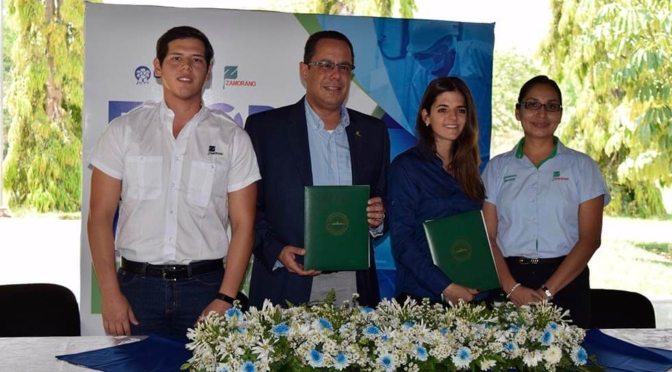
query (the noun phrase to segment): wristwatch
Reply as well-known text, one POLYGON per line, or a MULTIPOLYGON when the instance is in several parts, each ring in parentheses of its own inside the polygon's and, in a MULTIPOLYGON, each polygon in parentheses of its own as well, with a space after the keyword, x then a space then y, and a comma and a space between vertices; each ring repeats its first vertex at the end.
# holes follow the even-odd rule
POLYGON ((546 296, 548 300, 552 300, 554 296, 553 295, 551 291, 549 290, 545 284, 544 283, 541 287, 541 289, 544 293, 546 296))
POLYGON ((217 294, 216 299, 220 300, 229 304, 233 306, 235 299, 221 292, 217 294))

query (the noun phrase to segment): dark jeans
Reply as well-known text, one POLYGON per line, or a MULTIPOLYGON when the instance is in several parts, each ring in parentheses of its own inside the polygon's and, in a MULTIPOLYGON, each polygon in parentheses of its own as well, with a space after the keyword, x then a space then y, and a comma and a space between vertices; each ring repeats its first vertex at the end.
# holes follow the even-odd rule
POLYGON ((154 334, 186 341, 187 328, 193 328, 199 316, 205 307, 215 299, 223 279, 224 269, 217 270, 183 279, 174 281, 156 277, 144 276, 128 272, 122 268, 118 270, 117 274, 122 292, 129 302, 136 317, 140 323, 137 327, 131 324, 132 335, 145 335, 154 334))
MULTIPOLYGON (((572 320, 574 324, 583 328, 589 328, 590 316, 590 294, 589 271, 587 266, 576 278, 560 291, 554 294, 554 299, 551 301, 558 306, 570 311, 569 316, 572 320)), ((530 264, 521 264, 512 259, 507 259, 507 263, 510 271, 515 280, 528 288, 537 289, 546 282, 556 270, 562 262, 530 264)))

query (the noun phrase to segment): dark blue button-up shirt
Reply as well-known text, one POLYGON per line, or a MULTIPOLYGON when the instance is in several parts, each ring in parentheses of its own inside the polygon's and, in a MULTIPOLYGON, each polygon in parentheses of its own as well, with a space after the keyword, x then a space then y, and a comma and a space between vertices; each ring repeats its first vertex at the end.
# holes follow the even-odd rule
POLYGON ((391 242, 397 273, 396 288, 397 294, 405 293, 420 297, 428 297, 435 301, 440 301, 442 292, 452 281, 433 262, 423 227, 425 221, 449 216, 463 212, 482 208, 482 202, 469 199, 462 189, 457 180, 443 169, 441 160, 433 154, 426 154, 416 146, 397 156, 391 164, 388 187, 391 242))

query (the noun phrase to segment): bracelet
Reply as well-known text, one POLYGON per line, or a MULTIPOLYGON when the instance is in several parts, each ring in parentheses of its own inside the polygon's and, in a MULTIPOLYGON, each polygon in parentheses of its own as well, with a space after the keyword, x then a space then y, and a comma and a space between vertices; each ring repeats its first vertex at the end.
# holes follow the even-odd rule
POLYGON ((506 297, 508 300, 513 293, 521 284, 519 281, 518 284, 517 282, 507 294, 506 297))
POLYGON ((554 296, 553 295, 551 291, 547 288, 545 284, 544 283, 541 287, 541 289, 544 293, 546 296, 548 300, 552 300, 554 296))
POLYGON ((235 299, 221 292, 217 294, 216 299, 220 300, 233 306, 235 299))

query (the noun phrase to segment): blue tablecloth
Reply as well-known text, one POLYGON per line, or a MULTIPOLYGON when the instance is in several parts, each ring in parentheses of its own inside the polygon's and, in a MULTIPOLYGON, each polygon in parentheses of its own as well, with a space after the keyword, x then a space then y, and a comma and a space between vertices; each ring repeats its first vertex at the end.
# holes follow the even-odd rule
POLYGON ((641 347, 618 339, 605 334, 597 329, 588 330, 584 340, 583 345, 589 355, 593 354, 597 357, 598 363, 608 371, 648 372, 661 371, 668 371, 672 366, 672 351, 648 347, 641 347))
MULTIPOLYGON (((151 336, 141 341, 81 353, 57 356, 58 359, 74 364, 108 372, 161 371, 179 371, 181 365, 191 357, 191 352, 185 349, 185 344, 181 342, 156 336, 151 336)), ((597 330, 588 330, 586 337, 583 344, 589 355, 596 355, 599 364, 608 371, 627 371, 631 372, 644 371, 648 372, 661 371, 668 371, 672 366, 672 351, 645 347, 640 347, 605 334, 597 330)))
POLYGON ((158 336, 150 336, 143 340, 86 352, 55 356, 59 359, 73 364, 103 371, 116 372, 148 372, 179 371, 181 365, 191 357, 191 352, 185 348, 185 343, 158 336))

